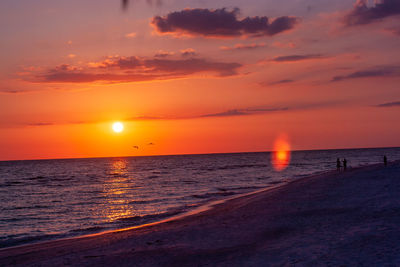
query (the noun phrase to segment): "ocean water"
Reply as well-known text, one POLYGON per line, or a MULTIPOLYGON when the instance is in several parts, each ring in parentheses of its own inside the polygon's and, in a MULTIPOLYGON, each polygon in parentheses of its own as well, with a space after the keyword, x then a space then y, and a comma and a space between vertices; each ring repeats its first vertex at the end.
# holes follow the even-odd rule
POLYGON ((290 165, 284 170, 277 173, 271 165, 270 152, 221 154, 162 156, 113 158, 73 159, 18 161, 4 161, 0 163, 0 247, 6 247, 53 239, 89 234, 153 222, 190 210, 207 202, 286 183, 292 180, 315 173, 336 169, 336 159, 346 157, 349 168, 369 164, 382 162, 385 154, 390 161, 400 159, 400 148, 383 148, 381 149, 365 149, 298 151, 292 152, 290 165))

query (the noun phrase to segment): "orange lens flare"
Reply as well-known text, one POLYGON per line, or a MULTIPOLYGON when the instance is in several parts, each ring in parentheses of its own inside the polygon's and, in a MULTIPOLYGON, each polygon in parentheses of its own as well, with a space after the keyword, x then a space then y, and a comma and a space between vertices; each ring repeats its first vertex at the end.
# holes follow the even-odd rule
POLYGON ((286 136, 280 136, 275 140, 274 145, 274 149, 272 153, 271 154, 271 161, 273 166, 276 171, 281 171, 288 167, 288 166, 290 162, 290 145, 286 136))

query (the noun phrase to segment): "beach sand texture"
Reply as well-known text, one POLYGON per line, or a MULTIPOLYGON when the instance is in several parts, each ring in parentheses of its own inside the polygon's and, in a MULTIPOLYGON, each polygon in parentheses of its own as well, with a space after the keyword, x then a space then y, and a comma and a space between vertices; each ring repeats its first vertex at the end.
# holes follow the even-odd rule
POLYGON ((400 163, 396 162, 384 167, 380 165, 367 166, 338 173, 334 171, 301 179, 277 188, 229 200, 203 212, 171 221, 133 229, 11 248, 0 250, 0 266, 18 265, 23 266, 170 266, 305 266, 319 265, 340 266, 368 265, 383 266, 400 266, 400 163))

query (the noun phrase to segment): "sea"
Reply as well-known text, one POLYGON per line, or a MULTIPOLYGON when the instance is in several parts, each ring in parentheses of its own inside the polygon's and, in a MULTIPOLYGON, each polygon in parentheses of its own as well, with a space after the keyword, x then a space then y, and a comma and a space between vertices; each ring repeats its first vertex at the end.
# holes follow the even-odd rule
POLYGON ((213 201, 221 200, 262 189, 281 185, 308 175, 336 170, 336 160, 346 158, 348 168, 378 163, 383 164, 383 156, 386 155, 389 161, 400 160, 400 148, 375 148, 370 149, 315 150, 311 151, 295 151, 291 153, 290 163, 285 169, 278 171, 271 165, 271 152, 187 155, 67 159, 10 161, 0 161, 0 248, 15 246, 50 240, 84 235, 141 225, 158 221, 190 211, 213 201))

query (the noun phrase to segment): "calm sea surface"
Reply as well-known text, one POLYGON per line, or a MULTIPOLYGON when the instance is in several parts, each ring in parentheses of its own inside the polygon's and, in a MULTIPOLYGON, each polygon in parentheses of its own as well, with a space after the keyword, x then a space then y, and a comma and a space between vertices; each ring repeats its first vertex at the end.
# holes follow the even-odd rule
POLYGON ((383 149, 367 149, 300 151, 293 152, 289 167, 281 172, 275 172, 270 163, 270 153, 246 153, 168 156, 53 160, 19 161, 0 161, 0 247, 5 247, 52 239, 81 235, 137 225, 160 220, 192 209, 206 202, 281 184, 313 173, 336 169, 336 158, 346 158, 350 167, 382 162, 385 154, 390 161, 400 159, 400 148, 385 148, 383 149))

